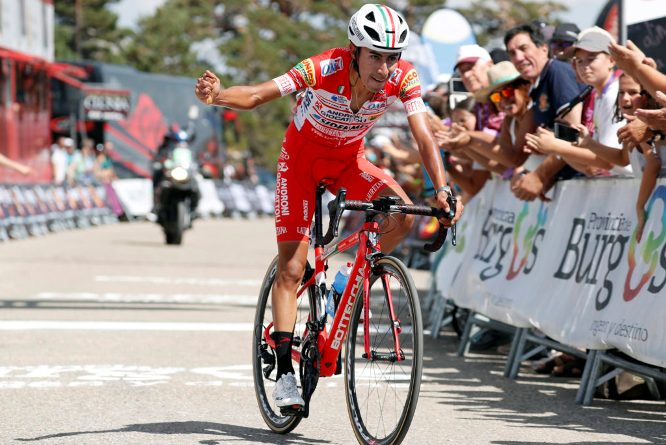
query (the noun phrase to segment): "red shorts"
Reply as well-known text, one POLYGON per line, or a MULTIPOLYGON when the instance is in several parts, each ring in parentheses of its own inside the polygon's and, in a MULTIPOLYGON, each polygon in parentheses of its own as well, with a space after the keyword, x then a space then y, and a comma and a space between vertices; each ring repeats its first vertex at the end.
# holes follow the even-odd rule
POLYGON ((314 211, 317 185, 324 179, 332 180, 329 191, 335 194, 340 187, 347 188, 347 199, 368 201, 374 199, 382 189, 388 186, 400 188, 394 179, 363 157, 364 151, 363 144, 356 144, 352 146, 334 147, 319 144, 300 135, 291 125, 282 146, 281 153, 278 160, 275 199, 275 218, 277 241, 308 241, 311 222, 314 211))

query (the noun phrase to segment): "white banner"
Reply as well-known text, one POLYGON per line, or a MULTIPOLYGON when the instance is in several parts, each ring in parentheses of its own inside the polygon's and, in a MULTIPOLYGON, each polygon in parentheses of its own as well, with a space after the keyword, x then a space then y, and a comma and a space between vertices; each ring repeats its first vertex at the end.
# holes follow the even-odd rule
POLYGON ((470 308, 494 319, 521 327, 535 326, 557 341, 578 347, 592 349, 616 348, 644 362, 666 367, 666 325, 663 321, 666 314, 666 180, 661 179, 648 201, 648 218, 640 243, 636 238, 635 204, 639 183, 636 178, 559 181, 553 202, 520 202, 510 192, 508 183, 498 180, 487 184, 481 194, 470 203, 460 224, 464 251, 445 255, 437 270, 437 284, 443 294, 461 306, 470 308))
POLYGON ((152 181, 149 179, 120 179, 113 181, 112 185, 125 210, 128 216, 137 217, 142 217, 151 212, 153 205, 153 200, 152 181))

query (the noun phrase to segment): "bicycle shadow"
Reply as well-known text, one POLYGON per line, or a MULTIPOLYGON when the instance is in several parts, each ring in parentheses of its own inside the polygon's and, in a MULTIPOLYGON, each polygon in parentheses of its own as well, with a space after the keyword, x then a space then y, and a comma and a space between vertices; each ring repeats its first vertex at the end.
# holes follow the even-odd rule
MULTIPOLYGON (((115 429, 56 433, 32 438, 18 438, 14 440, 25 442, 34 442, 44 440, 77 436, 122 433, 138 433, 172 435, 181 435, 190 434, 222 436, 218 439, 214 438, 198 441, 202 445, 217 445, 232 439, 250 441, 254 443, 277 444, 326 444, 331 442, 326 440, 319 440, 296 433, 291 433, 287 436, 274 433, 265 429, 254 428, 220 423, 197 421, 184 421, 180 422, 166 422, 128 425, 122 428, 115 429)), ((123 443, 122 439, 116 443, 123 443)))

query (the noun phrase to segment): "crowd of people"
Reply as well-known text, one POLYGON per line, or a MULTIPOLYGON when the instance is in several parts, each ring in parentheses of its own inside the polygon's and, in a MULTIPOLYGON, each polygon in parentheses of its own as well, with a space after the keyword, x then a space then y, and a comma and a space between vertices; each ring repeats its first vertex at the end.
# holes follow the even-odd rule
MULTIPOLYGON (((454 90, 452 81, 438 83, 425 91, 424 98, 429 106, 431 129, 440 147, 449 182, 453 184, 463 202, 469 201, 492 177, 509 181, 511 190, 517 199, 525 201, 549 200, 549 191, 556 181, 574 178, 641 177, 636 203, 637 238, 640 242, 646 218, 646 205, 659 176, 664 174, 666 115, 666 75, 657 70, 656 63, 631 42, 621 46, 606 30, 596 27, 580 30, 573 22, 552 26, 531 22, 506 31, 504 39, 505 49, 487 50, 477 45, 464 45, 459 48, 452 79, 460 78, 467 92, 462 94, 454 90)), ((432 186, 422 168, 416 147, 399 130, 374 129, 366 141, 366 157, 380 167, 393 171, 397 180, 414 199, 428 199, 432 194, 432 186)), ((559 354, 546 362, 538 371, 561 376, 583 371, 583 364, 573 356, 559 354)), ((482 350, 508 342, 511 336, 485 328, 472 338, 471 349, 482 350)))
MULTIPOLYGON (((465 203, 475 195, 491 177, 499 177, 509 181, 517 199, 529 201, 537 199, 548 200, 548 192, 555 181, 575 177, 642 177, 640 191, 636 200, 636 216, 641 229, 645 221, 645 205, 661 171, 665 145, 662 133, 666 127, 665 106, 666 75, 658 71, 655 63, 631 42, 620 46, 606 30, 594 27, 580 31, 575 24, 567 23, 553 27, 538 22, 515 27, 507 32, 504 39, 506 50, 496 49, 491 53, 476 44, 459 47, 453 78, 459 77, 467 90, 466 95, 453 94, 447 81, 429 88, 424 97, 430 107, 431 129, 441 148, 448 176, 465 203)), ((428 178, 418 166, 418 153, 401 132, 378 129, 367 138, 366 153, 368 159, 395 172, 400 183, 415 196, 428 197, 428 178)))

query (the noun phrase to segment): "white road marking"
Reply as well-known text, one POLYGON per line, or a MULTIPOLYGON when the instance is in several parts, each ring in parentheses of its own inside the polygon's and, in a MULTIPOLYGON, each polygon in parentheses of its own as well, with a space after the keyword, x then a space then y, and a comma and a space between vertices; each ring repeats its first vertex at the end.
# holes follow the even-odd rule
POLYGON ((178 322, 121 322, 99 321, 55 321, 27 320, 15 321, 0 321, 0 331, 37 330, 114 331, 208 331, 231 332, 252 332, 253 328, 253 323, 212 323, 178 322))
POLYGON ((72 293, 64 292, 40 292, 34 298, 45 300, 72 301, 88 301, 118 303, 149 303, 153 304, 157 303, 180 304, 235 304, 251 306, 255 306, 258 299, 258 295, 218 294, 201 294, 179 293, 166 295, 157 293, 132 293, 110 292, 99 293, 93 292, 76 292, 72 293))
POLYGON ((247 279, 243 280, 235 279, 205 278, 172 277, 152 276, 147 276, 99 275, 95 277, 95 281, 102 282, 142 283, 179 285, 214 286, 242 286, 259 287, 263 281, 255 279, 247 279))

